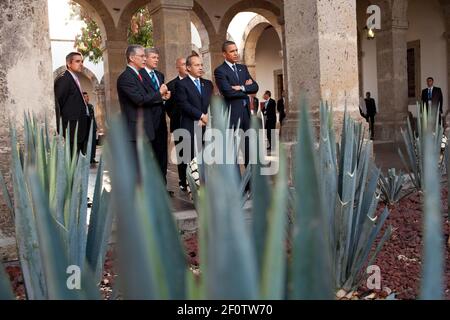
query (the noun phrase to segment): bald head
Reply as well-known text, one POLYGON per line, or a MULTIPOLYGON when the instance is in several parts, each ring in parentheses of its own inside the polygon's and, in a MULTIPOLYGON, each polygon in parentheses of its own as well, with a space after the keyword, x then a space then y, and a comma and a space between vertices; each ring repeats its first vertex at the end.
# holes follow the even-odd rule
POLYGON ((178 72, 179 76, 183 78, 187 76, 186 61, 186 59, 181 57, 176 60, 176 68, 178 72))

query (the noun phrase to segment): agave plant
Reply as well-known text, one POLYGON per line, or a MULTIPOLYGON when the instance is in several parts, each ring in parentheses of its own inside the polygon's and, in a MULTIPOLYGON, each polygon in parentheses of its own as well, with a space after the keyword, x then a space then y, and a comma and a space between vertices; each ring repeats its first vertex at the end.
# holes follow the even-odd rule
POLYGON ((372 142, 365 140, 362 125, 357 123, 345 112, 340 144, 336 145, 334 135, 332 115, 330 108, 321 104, 321 118, 320 139, 318 152, 319 156, 319 183, 321 199, 324 210, 326 228, 322 231, 323 236, 327 239, 331 254, 331 268, 335 289, 353 290, 362 280, 364 267, 371 264, 384 243, 389 237, 392 231, 391 226, 387 227, 385 233, 381 235, 381 230, 389 213, 386 208, 378 217, 375 213, 379 199, 376 189, 380 170, 375 167, 372 155, 372 142), (372 251, 376 238, 380 238, 377 247, 372 251))
POLYGON ((3 268, 3 266, 0 262, 0 300, 13 300, 14 296, 11 288, 9 279, 5 272, 3 268))
MULTIPOLYGON (((418 102, 416 106, 418 116, 414 130, 413 129, 409 117, 407 120, 407 130, 401 130, 402 135, 406 152, 406 157, 400 148, 398 151, 401 159, 417 191, 422 191, 423 187, 423 168, 425 155, 424 150, 424 135, 429 129, 433 137, 433 144, 436 149, 440 150, 442 142, 443 129, 439 122, 438 110, 434 113, 421 106, 418 102)), ((438 158, 439 167, 441 168, 443 164, 443 160, 438 158)))
POLYGON ((387 172, 387 177, 381 171, 380 178, 378 183, 384 202, 388 205, 392 205, 396 203, 403 197, 401 193, 405 182, 405 178, 401 170, 397 176, 395 168, 390 168, 387 172))
MULTIPOLYGON (((15 218, 16 236, 19 258, 23 274, 27 298, 32 299, 93 298, 99 297, 99 291, 93 289, 100 280, 113 218, 108 210, 109 194, 102 189, 103 172, 101 163, 98 172, 89 226, 87 216, 87 194, 91 138, 89 142, 87 155, 78 155, 70 150, 69 133, 66 143, 61 135, 51 137, 46 123, 44 127, 37 124, 37 119, 25 114, 24 125, 24 145, 23 150, 17 140, 17 136, 14 125, 11 129, 12 159, 12 174, 14 198, 13 214, 15 218), (70 291, 66 285, 66 268, 71 265, 79 267, 85 279, 86 290, 77 292, 70 291)), ((12 203, 11 198, 6 192, 7 203, 12 203)), ((7 189, 3 182, 3 190, 7 189)))
MULTIPOLYGON (((270 193, 269 207, 264 207, 265 213, 262 223, 266 225, 264 233, 248 232, 241 202, 242 195, 239 185, 239 178, 235 165, 205 164, 204 168, 206 177, 204 185, 198 192, 200 261, 201 278, 197 280, 186 264, 182 245, 171 211, 169 200, 165 192, 164 183, 149 146, 140 136, 138 144, 139 164, 142 175, 138 179, 127 149, 124 127, 120 120, 113 120, 106 152, 111 169, 112 195, 113 207, 118 219, 118 237, 121 291, 124 298, 155 299, 191 299, 195 298, 210 299, 245 299, 267 298, 280 299, 285 297, 286 279, 286 253, 284 249, 285 233, 287 189, 285 164, 281 166, 275 192, 270 193)), ((213 107, 215 128, 223 131, 227 128, 226 116, 213 107)), ((255 202, 262 202, 263 195, 255 195, 255 202)))
POLYGON ((442 299, 444 295, 444 263, 445 259, 444 252, 444 246, 442 224, 441 201, 440 196, 441 192, 439 162, 439 149, 436 144, 436 138, 431 130, 427 129, 424 133, 423 140, 424 155, 423 162, 423 180, 424 196, 423 209, 424 215, 423 230, 424 240, 422 266, 421 299, 430 300, 442 299))

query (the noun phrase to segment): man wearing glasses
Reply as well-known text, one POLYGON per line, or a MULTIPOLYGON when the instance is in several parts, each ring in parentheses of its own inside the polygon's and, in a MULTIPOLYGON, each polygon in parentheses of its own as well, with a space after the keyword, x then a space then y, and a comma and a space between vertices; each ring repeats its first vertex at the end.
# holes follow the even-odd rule
POLYGON ((127 66, 117 80, 117 89, 121 110, 126 120, 128 131, 129 140, 131 144, 136 163, 137 159, 136 132, 138 119, 143 119, 144 132, 149 142, 152 142, 155 138, 155 129, 153 115, 151 108, 155 103, 162 103, 169 93, 167 86, 162 84, 157 92, 151 90, 144 85, 142 76, 139 72, 146 65, 146 59, 143 46, 137 45, 130 45, 126 51, 127 66))

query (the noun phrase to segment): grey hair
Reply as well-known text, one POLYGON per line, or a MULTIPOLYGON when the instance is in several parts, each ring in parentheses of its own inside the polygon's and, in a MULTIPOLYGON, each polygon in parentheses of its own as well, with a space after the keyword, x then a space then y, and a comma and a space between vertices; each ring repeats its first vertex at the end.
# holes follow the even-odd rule
POLYGON ((73 60, 75 56, 81 56, 83 58, 82 54, 78 52, 73 52, 69 53, 66 57, 66 66, 70 64, 73 60))
POLYGON ((151 48, 145 48, 145 52, 144 50, 146 56, 150 55, 151 54, 155 54, 159 55, 159 51, 158 49, 154 47, 149 47, 151 48))
POLYGON ((144 50, 143 46, 139 45, 129 45, 126 50, 126 54, 127 62, 130 62, 131 60, 130 58, 135 55, 136 55, 137 50, 141 49, 144 50))

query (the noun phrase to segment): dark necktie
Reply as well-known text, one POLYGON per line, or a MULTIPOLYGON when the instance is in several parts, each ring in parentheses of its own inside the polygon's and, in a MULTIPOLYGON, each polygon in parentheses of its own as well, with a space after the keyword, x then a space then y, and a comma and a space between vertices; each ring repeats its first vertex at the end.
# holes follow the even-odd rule
POLYGON ((239 76, 236 65, 234 63, 233 65, 233 69, 238 80, 239 83, 240 80, 239 76))
POLYGON ((154 71, 151 71, 150 74, 152 82, 153 88, 156 90, 154 91, 158 91, 159 89, 158 80, 157 82, 156 76, 154 71))
POLYGON ((430 87, 428 90, 428 100, 432 100, 432 90, 430 87))

